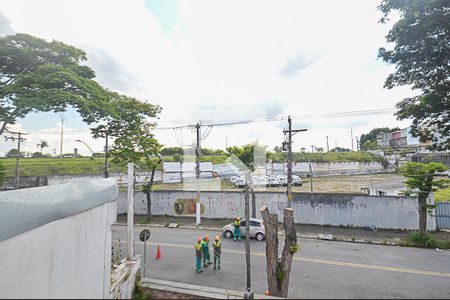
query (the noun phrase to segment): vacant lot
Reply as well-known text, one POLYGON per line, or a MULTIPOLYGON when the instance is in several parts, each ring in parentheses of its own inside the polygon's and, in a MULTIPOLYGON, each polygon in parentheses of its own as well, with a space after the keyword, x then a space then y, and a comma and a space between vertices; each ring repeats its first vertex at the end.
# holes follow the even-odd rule
MULTIPOLYGON (((371 175, 348 175, 332 176, 313 178, 313 192, 342 193, 361 193, 361 188, 366 187, 385 185, 396 183, 401 184, 404 180, 404 176, 397 174, 373 174, 371 175)), ((229 181, 221 181, 217 179, 217 180, 204 181, 201 185, 201 189, 210 190, 243 190, 235 187, 229 181)), ((172 184, 159 184, 155 185, 155 189, 180 189, 195 190, 197 186, 193 183, 186 183, 184 184, 178 183, 172 184)), ((293 187, 293 191, 298 192, 310 192, 310 183, 309 178, 302 178, 303 182, 302 186, 297 186, 293 187)), ((286 187, 271 187, 265 189, 271 191, 286 191, 286 187)), ((264 188, 257 188, 256 190, 262 191, 264 188)))

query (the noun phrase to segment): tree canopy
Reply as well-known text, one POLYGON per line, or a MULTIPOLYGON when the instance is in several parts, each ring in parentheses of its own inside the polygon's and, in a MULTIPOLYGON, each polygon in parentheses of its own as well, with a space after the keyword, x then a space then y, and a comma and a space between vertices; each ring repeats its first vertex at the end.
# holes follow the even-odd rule
POLYGON ((30 35, 17 33, 16 35, 0 36, 0 123, 0 136, 9 124, 14 124, 16 120, 25 117, 29 112, 48 111, 62 112, 68 107, 73 107, 79 112, 84 121, 89 124, 100 120, 106 115, 111 115, 109 102, 112 95, 93 80, 95 74, 93 70, 82 64, 87 59, 85 51, 57 41, 47 41, 30 35))
POLYGON ((400 18, 393 26, 386 37, 387 41, 394 44, 393 49, 379 48, 379 57, 388 63, 394 64, 396 68, 395 72, 389 75, 386 80, 384 86, 389 89, 398 86, 410 85, 414 89, 420 91, 419 95, 404 99, 397 104, 398 111, 396 113, 398 119, 412 119, 411 133, 415 136, 419 136, 422 141, 429 140, 433 141, 432 148, 439 150, 450 149, 450 69, 449 65, 450 57, 450 2, 446 0, 383 0, 378 9, 384 14, 379 22, 386 23, 391 12, 396 11, 400 13, 400 18))

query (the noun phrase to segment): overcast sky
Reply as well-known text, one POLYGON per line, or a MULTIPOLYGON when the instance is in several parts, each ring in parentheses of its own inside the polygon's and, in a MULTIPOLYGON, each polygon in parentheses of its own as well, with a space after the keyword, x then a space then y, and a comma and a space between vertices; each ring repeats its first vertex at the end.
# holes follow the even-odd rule
MULTIPOLYGON (((163 110, 158 121, 160 127, 189 124, 222 122, 279 117, 276 121, 226 127, 214 127, 202 143, 204 147, 225 148, 225 135, 229 145, 240 145, 256 141, 271 148, 281 144, 288 115, 294 116, 293 128, 307 128, 308 132, 300 133, 295 136, 294 150, 315 145, 326 149, 326 135, 331 149, 336 146, 351 148, 351 127, 357 137, 376 127, 389 126, 408 127, 409 121, 398 122, 393 114, 366 116, 323 118, 324 113, 385 109, 393 109, 396 102, 415 93, 406 87, 387 90, 383 88, 384 80, 395 68, 377 59, 378 47, 386 46, 385 37, 392 24, 378 24, 381 14, 376 8, 380 1, 219 1, 136 0, 130 1, 0 0, 0 34, 23 32, 50 40, 55 39, 83 49, 89 54, 87 64, 97 72, 96 80, 110 89, 162 106, 163 110)), ((48 140, 50 147, 43 152, 59 152, 61 120, 55 113, 32 114, 17 123, 16 128, 30 133, 22 148, 28 151, 35 151, 40 139, 48 140)), ((81 154, 90 154, 89 149, 74 140, 82 139, 95 151, 102 151, 104 141, 91 139, 87 128, 75 111, 65 113, 64 152, 72 152, 76 146, 81 154)), ((155 130, 157 138, 167 146, 192 143, 194 136, 190 129, 180 131, 170 130, 155 130)), ((14 143, 1 140, 0 154, 14 147, 14 143)))

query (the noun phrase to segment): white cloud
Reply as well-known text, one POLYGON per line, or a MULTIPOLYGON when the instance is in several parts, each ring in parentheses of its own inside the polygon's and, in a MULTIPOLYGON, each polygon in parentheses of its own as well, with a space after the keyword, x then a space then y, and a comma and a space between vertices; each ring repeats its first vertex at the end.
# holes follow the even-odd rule
MULTIPOLYGON (((378 48, 386 44, 384 39, 390 25, 378 24, 381 13, 375 10, 380 1, 285 1, 276 3, 267 1, 179 1, 177 19, 169 34, 162 29, 160 20, 146 8, 144 1, 65 1, 61 0, 13 1, 0 0, 2 11, 15 31, 63 41, 85 49, 89 57, 88 64, 97 70, 100 82, 113 89, 159 104, 163 107, 160 123, 167 124, 174 122, 195 123, 199 121, 216 121, 221 122, 252 117, 252 107, 266 107, 272 117, 274 112, 295 115, 310 113, 349 111, 393 107, 400 99, 412 94, 409 88, 383 90, 384 79, 394 69, 376 60, 378 48), (292 60, 302 70, 292 69, 290 79, 280 75, 280 71, 292 60), (234 110, 204 110, 204 106, 229 107, 236 106, 234 110), (108 60, 112 70, 120 70, 115 73, 107 73, 108 60)), ((342 126, 360 123, 356 131, 358 135, 382 124, 398 125, 393 116, 377 116, 369 118, 304 120, 310 126, 309 132, 299 135, 296 146, 325 143, 324 135, 335 136, 340 146, 350 147, 349 129, 342 126)), ((229 136, 229 145, 248 143, 257 139, 272 146, 280 144, 283 137, 281 130, 285 122, 270 122, 214 129, 203 145, 211 147, 224 147, 224 136, 229 136)), ((157 136, 165 145, 175 144, 174 131, 158 131, 157 136)))

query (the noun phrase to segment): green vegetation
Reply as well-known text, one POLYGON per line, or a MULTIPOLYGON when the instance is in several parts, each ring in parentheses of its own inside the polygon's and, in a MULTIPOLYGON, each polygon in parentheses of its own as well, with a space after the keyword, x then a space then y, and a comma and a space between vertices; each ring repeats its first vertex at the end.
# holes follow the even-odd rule
POLYGON ((446 189, 437 190, 434 194, 435 194, 435 202, 450 202, 450 188, 448 188, 446 189))
MULTIPOLYGON (((293 160, 296 162, 306 162, 310 160, 314 162, 361 162, 366 163, 375 162, 379 162, 384 163, 384 157, 368 152, 359 151, 357 152, 337 152, 315 153, 293 153, 293 160)), ((286 161, 286 153, 270 153, 270 158, 275 162, 286 161)))
POLYGON ((0 186, 2 185, 4 181, 6 176, 4 175, 6 175, 5 172, 5 168, 1 162, 0 163, 0 186))
POLYGON ((410 247, 433 248, 450 249, 450 239, 439 239, 434 235, 429 233, 413 232, 405 239, 400 242, 400 246, 410 247))
MULTIPOLYGON (((104 158, 92 158, 85 157, 81 158, 20 158, 20 176, 40 176, 63 175, 103 175, 104 169, 104 158)), ((15 158, 1 158, 0 163, 5 167, 5 172, 1 172, 0 177, 4 174, 8 177, 14 176, 16 160, 15 158)), ((127 169, 126 163, 115 163, 109 160, 109 173, 125 173, 127 169)), ((206 162, 210 161, 215 164, 224 163, 227 157, 225 156, 217 156, 200 156, 200 162, 206 162)), ((146 165, 143 159, 138 164, 140 172, 151 171, 146 165)), ((169 156, 167 157, 163 157, 163 161, 168 162, 173 162, 173 157, 169 156)), ((156 169, 162 169, 159 165, 156 169)))
POLYGON ((406 195, 418 195, 419 211, 419 228, 422 233, 426 233, 427 219, 427 215, 431 207, 427 204, 426 200, 431 192, 447 188, 450 183, 450 179, 436 179, 437 175, 435 175, 448 169, 444 164, 432 162, 426 164, 424 163, 407 162, 399 169, 407 179, 405 182, 407 187, 406 195))
POLYGON ((399 86, 408 86, 415 90, 417 96, 409 97, 402 100, 396 105, 397 109, 396 114, 399 120, 412 119, 411 133, 416 136, 420 136, 422 141, 430 140, 434 143, 430 147, 436 150, 450 150, 450 101, 449 96, 450 70, 448 66, 449 58, 449 33, 448 18, 449 2, 444 0, 411 1, 395 0, 383 0, 378 8, 383 14, 380 23, 388 23, 390 14, 394 13, 396 22, 386 36, 387 43, 392 43, 388 49, 380 48, 379 55, 385 62, 395 65, 395 72, 389 75, 386 79, 384 86, 390 89, 399 86))

